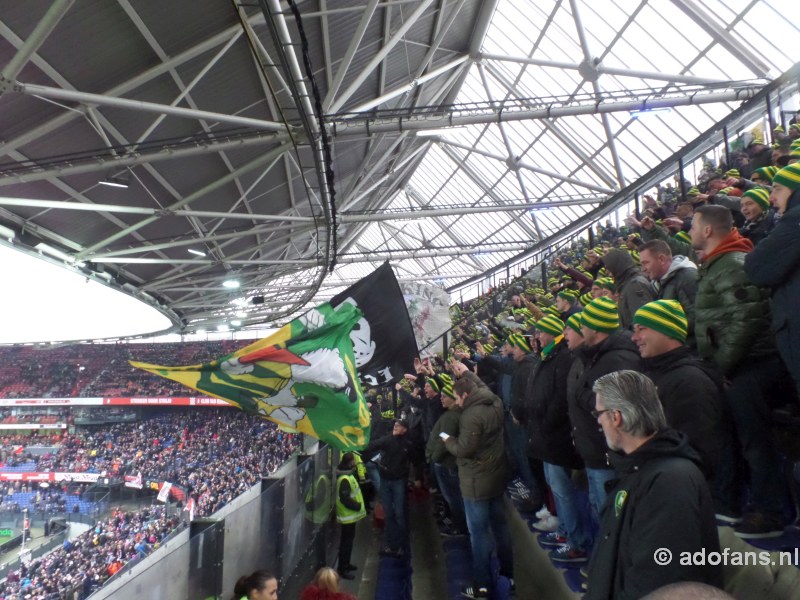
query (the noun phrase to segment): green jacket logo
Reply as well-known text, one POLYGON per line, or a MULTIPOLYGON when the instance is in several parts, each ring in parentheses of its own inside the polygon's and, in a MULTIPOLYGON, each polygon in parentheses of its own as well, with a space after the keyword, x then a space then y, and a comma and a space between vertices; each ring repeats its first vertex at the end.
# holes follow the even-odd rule
POLYGON ((618 491, 615 497, 614 504, 615 516, 618 518, 621 514, 628 496, 627 491, 623 490, 618 491))

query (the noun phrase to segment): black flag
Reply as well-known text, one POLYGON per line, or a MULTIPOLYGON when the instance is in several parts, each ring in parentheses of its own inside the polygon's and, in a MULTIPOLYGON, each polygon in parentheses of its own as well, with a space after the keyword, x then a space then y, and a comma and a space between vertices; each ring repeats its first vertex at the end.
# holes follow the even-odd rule
POLYGON ((334 308, 345 302, 350 302, 359 308, 365 316, 355 326, 350 335, 353 345, 358 372, 365 383, 372 386, 390 383, 401 378, 404 373, 414 373, 413 362, 418 355, 417 345, 402 292, 390 265, 387 261, 378 269, 331 299, 330 303, 334 308))

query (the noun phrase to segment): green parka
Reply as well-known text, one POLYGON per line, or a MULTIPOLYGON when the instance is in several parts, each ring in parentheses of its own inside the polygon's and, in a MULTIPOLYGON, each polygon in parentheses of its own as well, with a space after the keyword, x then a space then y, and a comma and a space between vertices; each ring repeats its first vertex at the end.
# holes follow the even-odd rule
POLYGON ((700 356, 715 363, 725 376, 729 376, 746 359, 752 359, 773 355, 776 351, 770 327, 769 291, 752 284, 744 270, 744 260, 747 252, 752 251, 752 243, 734 232, 715 249, 699 269, 699 280, 695 305, 696 326, 695 331, 698 352, 700 356))
POLYGON ((464 498, 474 500, 486 500, 497 497, 504 492, 508 478, 508 467, 503 440, 504 414, 502 401, 486 387, 478 387, 468 395, 462 408, 458 437, 450 437, 445 443, 447 450, 457 458, 458 471, 461 491, 464 498))

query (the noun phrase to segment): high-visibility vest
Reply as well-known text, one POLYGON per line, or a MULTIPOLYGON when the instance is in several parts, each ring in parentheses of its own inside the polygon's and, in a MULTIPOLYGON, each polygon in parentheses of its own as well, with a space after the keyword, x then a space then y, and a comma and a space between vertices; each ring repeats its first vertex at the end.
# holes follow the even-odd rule
POLYGON ((325 474, 321 474, 316 480, 313 485, 308 491, 305 498, 306 518, 315 524, 319 524, 327 522, 330 516, 331 507, 330 488, 329 478, 325 474))
POLYGON ((366 467, 361 456, 358 452, 352 452, 355 463, 355 471, 358 481, 362 482, 366 481, 366 476, 367 474, 366 467))
POLYGON ((351 474, 344 474, 337 477, 336 502, 336 510, 337 522, 344 524, 354 523, 366 517, 366 513, 361 490, 355 477, 351 474), (340 497, 341 485, 344 480, 348 481, 350 488, 350 498, 359 503, 361 509, 357 510, 350 509, 340 502, 340 497))

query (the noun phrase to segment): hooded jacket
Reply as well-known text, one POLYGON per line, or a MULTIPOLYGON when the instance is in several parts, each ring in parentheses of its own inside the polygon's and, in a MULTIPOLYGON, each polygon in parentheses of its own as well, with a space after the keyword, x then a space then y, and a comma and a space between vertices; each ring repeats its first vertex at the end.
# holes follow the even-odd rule
POLYGON ((567 400, 567 379, 573 359, 563 338, 554 347, 553 351, 539 362, 529 384, 528 399, 523 414, 517 416, 518 420, 526 427, 528 435, 528 454, 534 458, 548 463, 573 469, 582 468, 583 464, 577 453, 572 439, 567 400))
POLYGON ((769 290, 757 287, 749 280, 744 269, 745 255, 753 249, 752 243, 733 230, 705 259, 699 271, 700 277, 695 304, 695 335, 698 352, 702 358, 712 361, 726 377, 746 360, 767 357, 775 353, 775 346, 769 333, 770 323, 769 290))
POLYGON ((624 250, 616 248, 611 250, 601 259, 603 263, 614 278, 619 298, 618 309, 621 324, 624 329, 632 330, 634 313, 643 305, 655 299, 655 292, 652 285, 635 264, 630 254, 624 250))
POLYGON ((603 469, 610 468, 606 455, 608 450, 602 429, 597 420, 590 414, 595 408, 595 394, 592 389, 596 380, 603 375, 623 369, 641 371, 641 359, 636 346, 630 339, 630 334, 619 330, 595 346, 588 347, 584 345, 575 352, 576 359, 582 361, 582 370, 578 367, 570 371, 568 382, 568 403, 574 443, 579 454, 588 468, 603 469))
POLYGON ((504 411, 502 401, 484 386, 475 388, 465 399, 459 424, 459 437, 452 436, 445 441, 446 449, 456 457, 461 491, 464 498, 474 500, 488 500, 499 496, 504 492, 508 477, 508 471, 503 436, 504 411))
POLYGON ((611 460, 620 477, 614 484, 602 513, 599 534, 589 567, 589 589, 583 600, 635 600, 667 584, 682 581, 697 581, 722 588, 722 570, 720 566, 698 566, 681 564, 682 553, 719 552, 720 548, 711 495, 698 465, 699 461, 684 435, 670 428, 657 434, 630 454, 611 453, 611 460), (667 565, 658 565, 654 559, 657 550, 666 548, 673 558, 667 565))
POLYGON ((777 222, 776 213, 772 210, 762 212, 754 221, 745 221, 744 225, 740 228, 740 234, 750 240, 754 245, 758 245, 771 231, 777 222))
POLYGON ((461 408, 455 406, 445 410, 434 425, 426 444, 426 459, 431 463, 439 463, 449 469, 456 469, 457 466, 455 457, 448 452, 443 441, 439 435, 441 433, 445 433, 451 436, 458 437, 460 429, 461 408))
POLYGON ((800 313, 797 309, 797 304, 800 297, 800 190, 793 193, 789 200, 786 210, 771 233, 745 258, 745 272, 754 285, 767 286, 772 290, 772 326, 783 359, 793 376, 797 385, 800 386, 800 313))
POLYGON ((689 348, 683 346, 659 356, 643 360, 643 371, 656 385, 668 425, 687 435, 690 444, 702 460, 703 470, 708 478, 712 477, 719 464, 725 441, 723 428, 724 416, 722 393, 722 377, 716 368, 697 357, 689 348))
POLYGON ((531 353, 529 353, 522 358, 519 362, 515 362, 515 368, 512 376, 511 391, 511 404, 510 409, 513 414, 521 413, 524 409, 524 405, 528 402, 527 394, 530 380, 539 361, 538 357, 531 353))
POLYGON ((684 309, 688 322, 688 334, 693 343, 695 319, 695 301, 699 276, 697 266, 685 255, 674 256, 667 272, 655 285, 658 299, 673 299, 678 301, 684 309))

